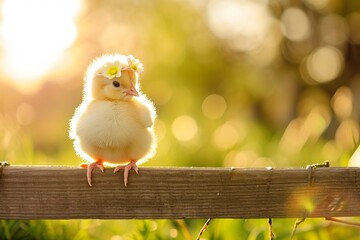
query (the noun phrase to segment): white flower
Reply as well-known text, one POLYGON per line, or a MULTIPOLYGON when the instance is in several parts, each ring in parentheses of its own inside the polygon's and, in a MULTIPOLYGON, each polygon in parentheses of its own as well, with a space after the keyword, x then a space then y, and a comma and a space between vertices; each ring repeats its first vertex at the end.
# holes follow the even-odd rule
POLYGON ((115 77, 119 78, 121 75, 122 64, 118 61, 116 61, 112 63, 107 63, 104 65, 100 74, 109 79, 113 79, 115 77))
POLYGON ((136 72, 140 73, 139 74, 143 72, 144 70, 143 64, 138 60, 140 59, 137 59, 131 55, 128 55, 127 59, 129 67, 136 72))

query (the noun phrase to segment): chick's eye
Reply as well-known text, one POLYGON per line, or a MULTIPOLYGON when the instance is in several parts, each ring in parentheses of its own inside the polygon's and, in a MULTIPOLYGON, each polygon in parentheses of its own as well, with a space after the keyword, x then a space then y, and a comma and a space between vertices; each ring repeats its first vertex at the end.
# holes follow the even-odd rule
POLYGON ((113 81, 113 86, 116 87, 120 87, 120 83, 117 81, 113 81))

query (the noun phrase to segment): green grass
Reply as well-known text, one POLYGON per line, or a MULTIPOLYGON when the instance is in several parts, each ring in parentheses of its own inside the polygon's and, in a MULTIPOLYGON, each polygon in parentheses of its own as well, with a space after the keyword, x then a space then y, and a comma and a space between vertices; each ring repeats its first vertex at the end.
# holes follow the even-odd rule
MULTIPOLYGON (((25 221, 5 220, 0 221, 0 240, 21 239, 70 239, 79 240, 102 239, 120 240, 144 239, 148 240, 167 239, 195 239, 205 220, 181 220, 177 221, 173 220, 29 220, 25 221)), ((267 219, 250 220, 228 219, 214 219, 204 233, 202 239, 214 240, 239 239, 258 240, 269 239, 267 219)), ((320 240, 327 239, 342 239, 355 240, 360 238, 360 230, 354 227, 338 224, 322 219, 306 219, 298 228, 294 236, 293 240, 308 239, 320 240)), ((289 239, 291 234, 295 219, 273 219, 273 231, 275 235, 275 239, 289 239)), ((359 221, 359 219, 353 219, 353 221, 359 221)))

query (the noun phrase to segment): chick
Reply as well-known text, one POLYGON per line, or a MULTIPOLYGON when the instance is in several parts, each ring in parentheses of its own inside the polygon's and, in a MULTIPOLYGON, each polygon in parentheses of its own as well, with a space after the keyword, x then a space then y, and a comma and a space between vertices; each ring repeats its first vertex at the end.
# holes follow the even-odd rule
POLYGON ((76 153, 88 162, 82 166, 87 168, 87 180, 89 185, 92 185, 91 180, 92 172, 94 168, 99 168, 104 172, 104 165, 115 165, 114 173, 124 168, 124 183, 127 187, 128 179, 128 173, 132 168, 138 174, 138 164, 145 162, 154 155, 156 147, 156 140, 153 127, 156 116, 156 111, 153 104, 139 89, 139 75, 143 70, 143 64, 131 55, 112 54, 114 55, 104 55, 94 60, 87 70, 84 80, 84 90, 83 101, 79 107, 77 108, 73 117, 70 121, 70 138, 74 140, 74 146, 76 153))

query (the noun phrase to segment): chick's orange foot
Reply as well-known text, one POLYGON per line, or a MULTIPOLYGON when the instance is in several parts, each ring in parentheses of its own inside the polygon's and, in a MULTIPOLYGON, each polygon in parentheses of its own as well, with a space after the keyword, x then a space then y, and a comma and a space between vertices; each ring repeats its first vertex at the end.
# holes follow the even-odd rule
POLYGON ((92 173, 93 169, 97 167, 97 168, 101 168, 100 169, 103 173, 104 171, 103 161, 99 160, 90 164, 82 164, 81 167, 86 168, 87 168, 87 180, 89 185, 92 186, 92 173))
POLYGON ((134 170, 138 175, 138 167, 135 160, 131 160, 129 164, 125 165, 121 165, 117 166, 114 170, 114 173, 118 172, 120 169, 124 169, 124 185, 127 186, 128 180, 128 174, 131 169, 135 169, 134 170))

